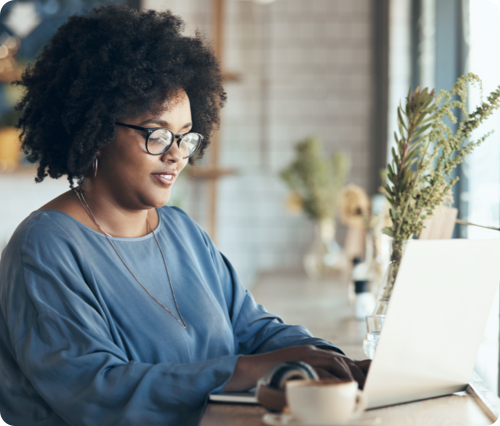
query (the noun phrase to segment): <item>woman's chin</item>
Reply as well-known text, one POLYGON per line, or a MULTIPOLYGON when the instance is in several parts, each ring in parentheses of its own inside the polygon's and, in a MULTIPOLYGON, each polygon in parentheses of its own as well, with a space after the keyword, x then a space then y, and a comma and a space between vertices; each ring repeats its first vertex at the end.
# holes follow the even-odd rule
POLYGON ((160 208, 166 205, 170 199, 170 190, 168 190, 168 193, 162 194, 160 196, 156 196, 152 202, 152 207, 156 208, 160 208))

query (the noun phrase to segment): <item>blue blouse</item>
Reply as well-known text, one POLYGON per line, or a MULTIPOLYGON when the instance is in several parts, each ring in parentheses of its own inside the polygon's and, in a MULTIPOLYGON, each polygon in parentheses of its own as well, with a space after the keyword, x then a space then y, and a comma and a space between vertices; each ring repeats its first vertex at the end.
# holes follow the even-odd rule
MULTIPOLYGON (((160 221, 155 231, 165 257, 178 306, 187 325, 186 329, 141 287, 126 268, 105 237, 62 212, 51 210, 37 210, 21 223, 3 253, 0 264, 0 413, 5 421, 16 426, 43 425, 144 425, 198 424, 209 394, 221 390, 230 379, 239 356, 266 352, 289 346, 308 344, 334 346, 329 342, 314 338, 305 327, 285 325, 281 318, 266 311, 240 283, 230 263, 215 247, 202 229, 179 208, 164 207, 158 210, 160 221)), ((114 245, 131 270, 152 295, 178 317, 161 255, 153 234, 137 238, 112 238, 114 245)))

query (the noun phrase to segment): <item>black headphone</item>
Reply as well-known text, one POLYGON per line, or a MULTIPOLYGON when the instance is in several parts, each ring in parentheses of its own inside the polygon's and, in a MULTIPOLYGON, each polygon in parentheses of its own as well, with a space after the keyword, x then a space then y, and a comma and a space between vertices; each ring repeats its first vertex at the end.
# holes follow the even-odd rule
POLYGON ((258 381, 256 391, 256 397, 258 402, 270 411, 277 412, 281 412, 286 404, 285 390, 287 381, 304 379, 315 380, 319 380, 319 377, 314 369, 308 364, 301 361, 290 361, 275 366, 268 370, 264 376, 258 381))

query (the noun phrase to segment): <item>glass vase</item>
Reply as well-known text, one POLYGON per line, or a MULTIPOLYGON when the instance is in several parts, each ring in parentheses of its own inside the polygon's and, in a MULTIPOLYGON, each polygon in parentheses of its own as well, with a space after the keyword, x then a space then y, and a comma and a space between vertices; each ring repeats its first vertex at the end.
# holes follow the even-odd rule
POLYGON ((324 277, 328 274, 332 272, 340 271, 345 263, 343 253, 341 248, 335 239, 335 228, 333 219, 324 219, 316 222, 315 227, 314 239, 311 245, 305 255, 303 262, 306 273, 309 278, 316 280, 324 277))
POLYGON ((367 325, 367 337, 363 343, 363 347, 366 355, 372 360, 376 350, 380 333, 386 316, 391 296, 401 260, 406 242, 400 241, 393 241, 392 250, 391 261, 386 271, 379 291, 374 310, 372 315, 366 317, 367 325), (373 329, 375 322, 379 328, 374 333, 373 329))
POLYGON ((387 268, 382 281, 376 300, 375 309, 374 307, 373 315, 386 315, 387 309, 389 302, 395 278, 394 275, 395 266, 395 262, 391 261, 387 268))
POLYGON ((363 343, 363 348, 366 355, 369 359, 373 359, 374 357, 380 334, 386 315, 369 315, 366 317, 367 335, 363 343))
POLYGON ((384 322, 386 315, 390 299, 390 295, 392 290, 393 284, 390 280, 394 273, 394 260, 389 265, 384 275, 382 282, 372 315, 366 317, 367 334, 363 344, 364 353, 369 359, 373 359, 377 346, 382 326, 384 322))
POLYGON ((389 263, 389 259, 385 260, 382 254, 382 247, 381 236, 376 236, 374 230, 368 230, 366 238, 366 258, 369 263, 369 286, 370 290, 374 295, 378 294, 382 284, 384 276, 384 271, 389 263))

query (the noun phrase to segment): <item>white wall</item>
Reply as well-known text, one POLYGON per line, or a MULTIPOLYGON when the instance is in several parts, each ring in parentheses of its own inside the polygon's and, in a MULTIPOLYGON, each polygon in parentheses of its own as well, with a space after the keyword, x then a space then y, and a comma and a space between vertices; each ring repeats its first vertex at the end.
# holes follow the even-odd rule
POLYGON ((32 212, 45 204, 52 199, 69 189, 69 184, 67 180, 63 178, 57 180, 47 179, 43 182, 39 184, 34 183, 34 177, 27 173, 23 174, 0 175, 0 253, 3 248, 19 223, 32 212))

